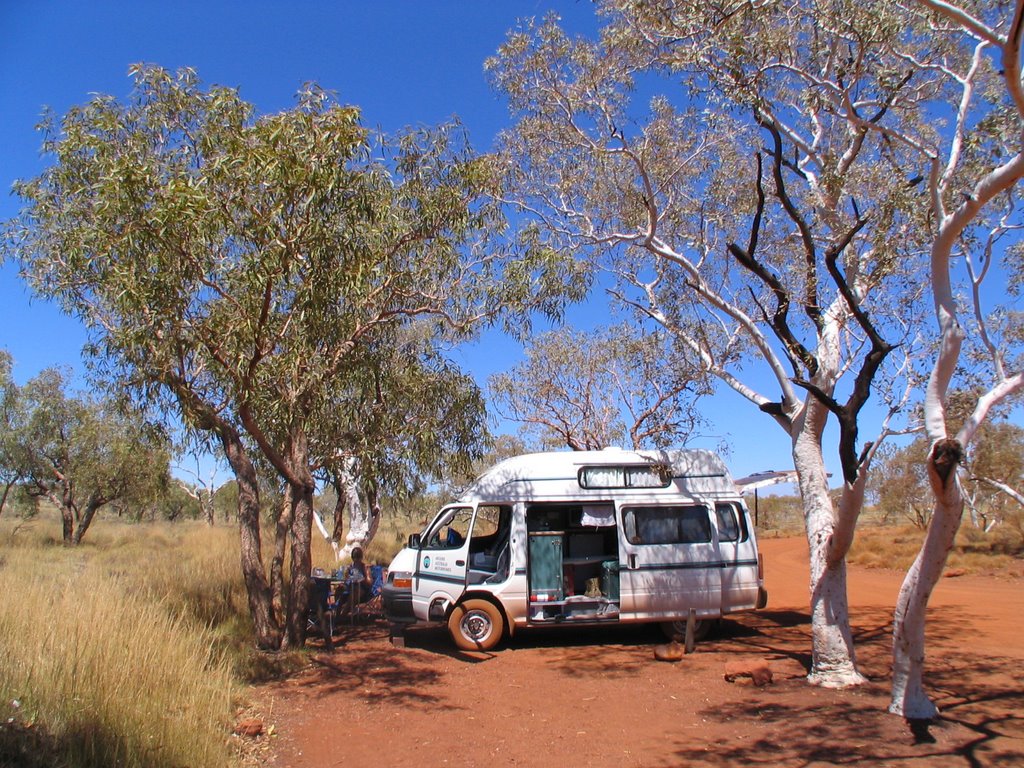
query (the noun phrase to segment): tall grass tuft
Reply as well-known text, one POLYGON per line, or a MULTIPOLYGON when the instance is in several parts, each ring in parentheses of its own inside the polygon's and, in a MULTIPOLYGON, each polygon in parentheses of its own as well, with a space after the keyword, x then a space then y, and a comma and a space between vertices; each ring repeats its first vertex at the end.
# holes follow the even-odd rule
MULTIPOLYGON (((43 765, 189 767, 222 766, 232 763, 228 740, 235 687, 230 666, 213 631, 152 587, 147 562, 127 553, 145 536, 140 526, 131 535, 94 542, 92 549, 55 547, 28 531, 21 536, 3 536, 0 568, 0 705, 5 719, 13 712, 22 726, 17 739, 0 739, 0 763, 43 765), (15 747, 24 750, 26 732, 36 734, 33 748, 46 750, 47 755, 10 754, 15 747)), ((176 548, 164 539, 164 555, 176 548)))

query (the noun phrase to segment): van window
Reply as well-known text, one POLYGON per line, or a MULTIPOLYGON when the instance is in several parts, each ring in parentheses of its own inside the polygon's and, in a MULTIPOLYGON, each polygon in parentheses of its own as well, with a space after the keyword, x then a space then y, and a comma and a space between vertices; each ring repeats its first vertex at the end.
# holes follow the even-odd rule
POLYGON ((716 516, 719 534, 719 540, 725 542, 731 542, 746 541, 748 534, 745 523, 745 518, 742 512, 735 503, 728 503, 718 502, 716 506, 716 516))
POLYGON ((502 518, 502 511, 505 510, 505 523, 510 513, 510 509, 494 505, 481 505, 477 511, 476 521, 474 525, 473 536, 474 539, 481 537, 494 535, 498 532, 502 518))
POLYGON ((712 542, 712 533, 709 513, 706 507, 696 505, 690 506, 673 505, 675 506, 629 507, 623 509, 623 520, 627 538, 631 543, 644 545, 712 542))
POLYGON ((459 549, 465 541, 468 534, 473 512, 472 507, 453 507, 445 511, 435 522, 428 533, 425 548, 430 549, 459 549))
POLYGON ((672 479, 671 471, 668 467, 661 465, 648 465, 624 466, 599 466, 583 467, 579 472, 578 480, 581 487, 589 489, 641 488, 651 488, 668 487, 672 479))

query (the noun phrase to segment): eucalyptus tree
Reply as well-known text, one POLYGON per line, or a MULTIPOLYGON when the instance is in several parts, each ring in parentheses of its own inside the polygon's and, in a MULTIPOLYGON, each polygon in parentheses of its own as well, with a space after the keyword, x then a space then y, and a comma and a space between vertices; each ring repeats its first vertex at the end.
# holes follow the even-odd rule
POLYGON ((0 496, 0 514, 4 510, 11 492, 21 478, 18 457, 18 447, 16 438, 22 419, 23 410, 21 406, 18 387, 13 378, 13 360, 7 349, 0 349, 0 481, 3 485, 3 490, 0 496))
POLYGON ((361 365, 354 368, 351 386, 333 406, 334 417, 322 424, 317 438, 323 442, 321 471, 335 489, 334 529, 330 535, 339 558, 356 546, 366 546, 375 535, 381 512, 379 500, 383 495, 399 503, 425 491, 428 486, 465 474, 490 442, 482 393, 472 378, 454 366, 434 344, 433 333, 427 323, 414 323, 374 345, 361 365), (348 533, 342 532, 347 517, 348 533))
MULTIPOLYGON (((899 5, 900 35, 889 56, 914 86, 911 100, 894 106, 907 116, 894 125, 880 125, 856 114, 861 132, 881 136, 890 146, 902 146, 913 158, 927 195, 930 290, 937 324, 936 353, 924 396, 924 424, 929 446, 925 468, 936 501, 925 541, 901 588, 894 617, 892 712, 913 719, 933 717, 938 711, 923 687, 926 610, 930 594, 943 570, 965 507, 959 469, 972 444, 982 438, 981 429, 995 407, 1019 395, 1024 386, 1021 313, 1013 310, 1012 299, 1021 286, 1021 211, 1015 190, 1024 173, 1024 88, 1021 63, 1024 2, 980 2, 960 5, 938 0, 899 5), (958 426, 949 417, 952 386, 980 391, 967 408, 968 416, 958 426), (1000 278, 1010 294, 1000 290, 1000 278)), ((854 114, 846 95, 845 113, 854 114)))
POLYGON ((111 401, 97 402, 68 393, 64 375, 58 369, 47 369, 25 384, 19 393, 25 410, 25 418, 13 436, 18 444, 18 470, 28 495, 50 501, 61 513, 63 542, 69 545, 79 544, 93 522, 98 511, 110 503, 137 508, 152 502, 165 492, 169 483, 169 443, 162 431, 146 424, 138 414, 122 413, 111 401))
POLYGON ((903 520, 922 530, 926 529, 931 517, 932 505, 928 495, 927 479, 924 460, 929 449, 925 437, 918 437, 909 444, 899 447, 889 444, 879 451, 872 473, 871 485, 879 507, 889 522, 903 520))
MULTIPOLYGON (((973 443, 966 450, 964 460, 959 469, 959 479, 972 525, 982 533, 988 533, 1008 521, 1015 521, 1019 515, 1019 494, 1015 489, 1024 486, 1024 428, 1007 420, 1009 413, 997 419, 989 418, 979 429, 973 443)), ((923 530, 927 529, 934 511, 934 499, 931 493, 927 461, 931 448, 930 440, 923 434, 907 445, 897 448, 888 444, 876 460, 871 482, 879 505, 889 518, 903 518, 923 530)), ((947 419, 951 431, 958 431, 971 412, 962 413, 962 419, 952 414, 956 404, 947 401, 947 419)), ((979 392, 962 392, 952 394, 950 400, 977 399, 979 392)), ((974 410, 974 402, 970 402, 970 410, 974 410)))
POLYGON ((184 466, 185 454, 180 455, 175 467, 178 473, 190 477, 191 481, 184 480, 179 478, 177 482, 178 488, 183 494, 194 501, 209 526, 213 526, 215 522, 215 511, 214 499, 217 488, 216 481, 218 472, 221 468, 215 463, 206 469, 205 476, 200 463, 203 447, 209 450, 210 446, 194 446, 193 451, 188 457, 192 466, 184 466))
POLYGON ((811 563, 812 662, 809 681, 830 687, 860 683, 847 610, 845 559, 862 506, 867 469, 880 440, 905 402, 910 374, 907 335, 922 287, 913 272, 923 261, 923 208, 906 149, 858 127, 864 118, 883 125, 900 118, 892 107, 910 88, 893 62, 876 56, 879 41, 898 33, 900 19, 885 6, 859 3, 779 3, 623 2, 602 3, 608 22, 598 42, 567 38, 553 18, 512 33, 490 66, 496 86, 507 95, 517 123, 504 138, 511 198, 532 218, 545 243, 589 255, 618 277, 617 297, 654 321, 710 376, 732 389, 781 427, 789 442, 802 496, 811 563), (834 505, 825 465, 823 432, 829 417, 838 424, 842 489, 834 505), (878 440, 861 442, 861 414, 880 375, 888 385, 876 393, 878 440), (846 115, 819 85, 837 79, 858 98, 855 115, 846 115), (632 101, 638 92, 654 94, 646 108, 632 101))
POLYGON ((974 444, 968 449, 966 467, 961 477, 972 524, 986 533, 1001 526, 1007 522, 1013 522, 1019 530, 1024 507, 1024 427, 1011 423, 986 423, 981 428, 974 444))
POLYGON ((673 352, 670 336, 661 332, 645 333, 625 324, 582 333, 565 326, 534 338, 526 349, 526 360, 508 371, 490 377, 489 390, 501 416, 523 424, 525 433, 547 448, 567 446, 574 450, 598 450, 619 444, 631 448, 662 448, 685 443, 702 421, 695 402, 705 392, 700 371, 687 364, 687 357, 673 352))
POLYGON ((552 299, 544 308, 555 313, 567 289, 580 285, 551 250, 525 245, 516 264, 504 263, 505 250, 490 247, 491 237, 504 226, 500 210, 490 199, 497 180, 491 160, 474 155, 457 127, 410 130, 397 137, 376 139, 361 125, 359 109, 341 104, 314 84, 303 88, 294 108, 262 117, 231 88, 202 87, 194 71, 134 66, 134 89, 125 101, 102 95, 45 124, 44 151, 52 163, 36 178, 15 186, 26 205, 7 238, 32 286, 84 320, 91 333, 99 374, 143 397, 173 407, 187 427, 215 434, 237 482, 242 569, 259 647, 273 649, 303 642, 310 577, 310 537, 315 471, 322 457, 313 455, 314 427, 333 417, 332 406, 351 383, 349 365, 375 339, 416 317, 432 317, 437 337, 463 338, 509 303, 552 299), (285 484, 287 503, 275 522, 287 517, 292 569, 283 611, 274 610, 283 575, 267 572, 261 545, 257 456, 270 464, 285 484))

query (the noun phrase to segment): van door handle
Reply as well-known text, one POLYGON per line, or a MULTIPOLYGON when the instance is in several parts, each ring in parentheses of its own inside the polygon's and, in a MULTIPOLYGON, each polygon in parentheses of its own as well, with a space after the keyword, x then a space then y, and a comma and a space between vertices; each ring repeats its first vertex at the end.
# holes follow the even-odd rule
POLYGON ((465 560, 460 559, 455 561, 456 566, 460 566, 460 567, 465 565, 465 560))
POLYGON ((636 554, 628 554, 628 566, 630 570, 636 569, 636 554))

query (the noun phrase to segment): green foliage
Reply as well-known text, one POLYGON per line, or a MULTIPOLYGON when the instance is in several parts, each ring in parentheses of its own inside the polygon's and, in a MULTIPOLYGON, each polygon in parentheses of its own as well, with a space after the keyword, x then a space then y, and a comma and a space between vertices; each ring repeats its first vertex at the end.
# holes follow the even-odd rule
POLYGON ((216 489, 213 498, 213 502, 216 518, 226 522, 234 520, 237 514, 238 506, 238 486, 235 480, 229 480, 216 489))
POLYGON ((162 432, 146 424, 140 414, 120 411, 112 401, 95 401, 68 393, 64 375, 56 369, 47 369, 19 389, 11 381, 7 388, 8 396, 16 399, 17 405, 4 437, 12 469, 25 493, 50 501, 62 511, 64 542, 78 544, 89 528, 97 511, 109 504, 141 508, 166 495, 169 483, 169 444, 162 432))
POLYGON ((19 390, 12 377, 13 360, 7 349, 0 349, 0 485, 0 514, 6 509, 12 499, 11 492, 21 477, 17 436, 24 415, 19 401, 19 390))
MULTIPOLYGON (((424 365, 439 370, 428 344, 439 337, 462 338, 474 333, 479 321, 503 316, 511 328, 530 306, 555 315, 567 296, 579 295, 580 282, 568 259, 524 246, 510 261, 491 237, 503 229, 494 160, 472 155, 457 126, 415 130, 377 144, 361 125, 358 109, 338 104, 316 85, 303 89, 293 110, 258 118, 231 88, 203 88, 191 69, 172 74, 156 67, 134 66, 135 89, 126 103, 103 95, 47 124, 44 148, 55 162, 40 177, 15 185, 27 208, 8 232, 7 246, 34 287, 87 321, 100 370, 147 397, 174 396, 190 426, 209 429, 212 416, 245 421, 245 428, 279 471, 290 429, 338 422, 353 397, 373 398, 376 373, 398 362, 392 353, 410 317, 431 318, 423 349, 424 365)), ((365 420, 349 426, 351 432, 366 432, 365 420)))
POLYGON ((794 535, 802 531, 804 525, 802 503, 799 496, 766 494, 760 494, 755 498, 748 498, 747 503, 760 533, 768 533, 786 535, 794 535))
POLYGON ((433 348, 435 341, 428 321, 411 324, 382 344, 374 345, 372 353, 350 369, 350 386, 333 405, 336 416, 321 425, 314 450, 328 476, 338 480, 347 470, 346 457, 358 457, 362 483, 370 492, 398 497, 415 495, 430 483, 467 472, 471 462, 480 455, 489 438, 483 395, 474 381, 433 348))
POLYGON ((920 437, 901 449, 890 445, 883 446, 876 458, 870 480, 872 492, 885 519, 891 523, 908 522, 923 530, 930 521, 933 503, 926 475, 926 463, 929 447, 926 438, 920 437))
MULTIPOLYGON (((198 500, 191 495, 177 482, 169 482, 163 494, 150 506, 154 517, 170 521, 189 519, 200 519, 203 515, 203 510, 198 500)), ((125 505, 125 512, 131 514, 131 508, 125 505)))

